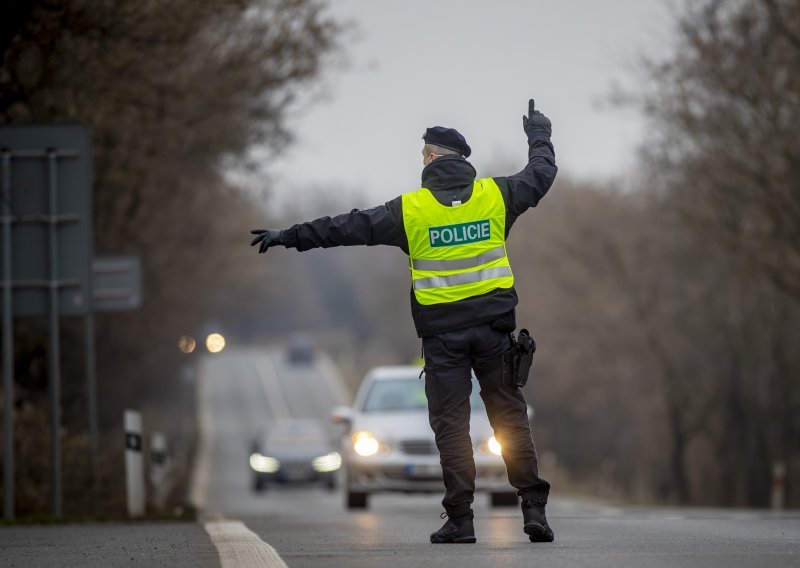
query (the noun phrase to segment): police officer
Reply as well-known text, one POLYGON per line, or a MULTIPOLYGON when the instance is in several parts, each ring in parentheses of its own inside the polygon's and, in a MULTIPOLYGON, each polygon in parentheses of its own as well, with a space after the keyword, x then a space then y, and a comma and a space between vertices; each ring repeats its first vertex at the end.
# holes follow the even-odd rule
POLYGON ((519 173, 506 177, 476 179, 476 171, 466 159, 472 152, 464 137, 454 129, 435 126, 424 132, 422 187, 380 206, 298 224, 284 230, 260 229, 251 231, 260 254, 277 245, 302 251, 320 247, 381 244, 397 246, 409 255, 412 284, 410 295, 414 324, 423 344, 429 417, 439 451, 445 488, 443 503, 448 521, 429 537, 432 543, 475 543, 472 509, 476 473, 469 433, 471 369, 478 379, 489 419, 501 446, 509 480, 522 500, 523 528, 532 542, 550 542, 555 538, 544 513, 550 484, 538 476, 537 457, 529 426, 526 403, 521 390, 503 379, 510 374, 504 354, 512 348, 510 333, 515 329, 515 307, 518 301, 505 241, 516 219, 530 207, 535 207, 551 186, 557 172, 551 137, 551 121, 536 109, 531 98, 528 115, 523 117, 523 127, 528 139, 528 165, 519 173))

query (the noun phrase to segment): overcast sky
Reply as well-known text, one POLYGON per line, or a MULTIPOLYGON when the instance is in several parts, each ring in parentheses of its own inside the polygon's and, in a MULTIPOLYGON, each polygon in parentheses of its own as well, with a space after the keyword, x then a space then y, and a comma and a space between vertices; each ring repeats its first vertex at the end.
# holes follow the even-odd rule
POLYGON ((470 159, 480 174, 512 174, 508 172, 486 171, 494 163, 512 164, 515 171, 525 166, 526 144, 520 121, 531 96, 553 123, 553 139, 561 174, 582 178, 622 175, 630 166, 645 125, 636 112, 612 109, 605 103, 614 83, 630 86, 635 75, 630 69, 640 53, 665 54, 670 46, 672 26, 665 0, 426 0, 333 0, 328 12, 336 18, 352 21, 357 31, 347 34, 345 68, 328 70, 319 95, 296 112, 290 123, 297 136, 296 144, 272 167, 275 195, 285 199, 294 191, 313 185, 317 189, 351 187, 376 204, 418 187, 421 164, 421 136, 427 126, 442 125, 459 129, 474 151, 470 159))

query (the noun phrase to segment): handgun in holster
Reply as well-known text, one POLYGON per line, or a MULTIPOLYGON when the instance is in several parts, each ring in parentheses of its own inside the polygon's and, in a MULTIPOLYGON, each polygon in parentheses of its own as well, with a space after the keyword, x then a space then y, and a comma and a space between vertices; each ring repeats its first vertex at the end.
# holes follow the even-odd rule
POLYGON ((527 329, 522 329, 517 338, 511 333, 511 341, 512 345, 511 349, 504 354, 504 381, 508 386, 517 387, 523 387, 527 382, 532 364, 534 354, 536 350, 536 344, 534 340, 527 329))

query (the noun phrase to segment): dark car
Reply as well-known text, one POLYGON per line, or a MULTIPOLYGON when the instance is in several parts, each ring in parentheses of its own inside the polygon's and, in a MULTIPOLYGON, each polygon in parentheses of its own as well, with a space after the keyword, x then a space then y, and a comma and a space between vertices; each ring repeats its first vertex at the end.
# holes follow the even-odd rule
POLYGON ((264 490, 270 484, 285 483, 320 483, 331 489, 336 488, 336 477, 341 464, 341 458, 319 421, 307 419, 284 419, 273 422, 265 434, 255 442, 249 462, 253 475, 253 488, 257 491, 264 490))
POLYGON ((295 365, 310 365, 314 362, 315 356, 315 351, 314 344, 311 338, 302 334, 296 334, 290 338, 287 348, 287 357, 290 364, 295 365))

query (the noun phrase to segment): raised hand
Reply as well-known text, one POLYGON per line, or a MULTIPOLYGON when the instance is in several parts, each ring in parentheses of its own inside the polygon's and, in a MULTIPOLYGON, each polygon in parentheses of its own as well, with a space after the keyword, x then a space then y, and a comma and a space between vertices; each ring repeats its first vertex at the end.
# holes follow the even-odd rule
POLYGON ((529 106, 528 116, 523 115, 523 127, 526 134, 529 138, 538 133, 543 133, 550 137, 552 133, 552 127, 550 119, 536 109, 534 99, 530 99, 529 106))

